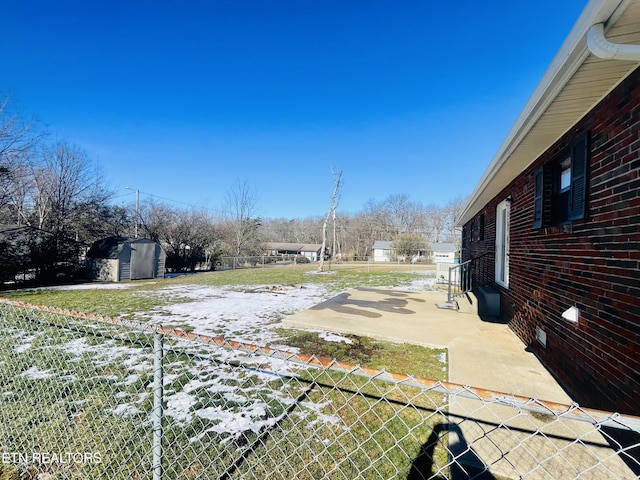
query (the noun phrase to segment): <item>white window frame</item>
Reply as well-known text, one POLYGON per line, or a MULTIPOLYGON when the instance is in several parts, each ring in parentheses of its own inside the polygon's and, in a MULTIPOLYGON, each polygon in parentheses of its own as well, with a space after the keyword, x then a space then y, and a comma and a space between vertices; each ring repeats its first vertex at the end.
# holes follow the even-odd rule
POLYGON ((510 216, 510 199, 505 199, 497 205, 496 210, 495 269, 495 279, 496 283, 506 288, 509 288, 509 244, 510 216))

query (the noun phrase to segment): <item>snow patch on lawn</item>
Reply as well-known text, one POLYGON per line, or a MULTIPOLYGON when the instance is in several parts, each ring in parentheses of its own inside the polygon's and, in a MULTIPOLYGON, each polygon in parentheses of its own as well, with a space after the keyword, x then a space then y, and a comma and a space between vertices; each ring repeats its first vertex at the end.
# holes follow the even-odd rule
MULTIPOLYGON (((259 433, 275 425, 287 414, 308 418, 311 424, 320 423, 338 426, 343 423, 338 416, 323 413, 330 404, 296 400, 304 387, 287 381, 302 366, 274 358, 222 348, 205 348, 193 342, 179 341, 170 348, 177 353, 186 352, 190 360, 166 361, 163 383, 165 387, 166 415, 179 425, 186 425, 198 419, 210 422, 194 441, 208 433, 227 434, 231 440, 249 432, 259 433), (297 407, 290 413, 286 412, 295 402, 297 407)), ((299 286, 250 286, 218 287, 195 285, 175 285, 145 294, 176 299, 177 303, 160 307, 149 313, 139 313, 148 323, 191 330, 195 333, 260 345, 275 345, 282 341, 274 330, 281 325, 281 318, 310 308, 334 295, 324 286, 310 283, 299 286)), ((144 411, 137 406, 150 400, 151 386, 147 379, 153 371, 151 351, 147 348, 128 345, 117 339, 103 339, 97 344, 89 343, 89 337, 70 339, 54 347, 71 356, 70 362, 88 361, 97 368, 115 366, 118 375, 101 374, 100 378, 110 380, 123 391, 115 392, 116 405, 108 409, 112 414, 125 417, 137 415, 144 411)), ((62 289, 132 288, 143 283, 91 284, 56 287, 62 289)), ((13 351, 23 355, 32 348, 37 336, 22 332, 13 351)), ((427 290, 432 288, 435 278, 424 276, 398 290, 427 290)), ((34 366, 20 374, 31 379, 46 379, 57 375, 47 370, 41 370, 34 366)), ((350 338, 321 330, 318 335, 325 341, 351 343, 350 338)), ((283 350, 297 351, 284 345, 277 345, 283 350)), ((439 360, 446 364, 446 353, 439 360)), ((75 377, 67 375, 67 380, 76 381, 75 377)))
POLYGON ((32 379, 45 379, 50 378, 55 375, 48 370, 40 370, 38 367, 34 366, 21 373, 21 376, 32 379))
POLYGON ((307 309, 329 298, 326 288, 321 285, 308 284, 301 288, 292 286, 272 290, 256 287, 216 287, 189 285, 169 287, 158 292, 161 296, 167 295, 179 299, 184 302, 161 307, 151 313, 150 324, 160 324, 168 326, 190 327, 195 333, 261 345, 267 345, 278 340, 278 336, 272 330, 277 327, 284 316, 293 314, 307 309))
POLYGON ((414 271, 410 273, 420 274, 420 276, 412 280, 410 284, 402 286, 395 287, 394 289, 398 290, 413 291, 429 291, 433 290, 436 283, 436 279, 433 275, 433 272, 414 271))
POLYGON ((120 404, 115 408, 110 410, 113 414, 125 417, 132 416, 142 413, 143 412, 133 405, 127 404, 120 404))
POLYGON ((326 341, 331 342, 343 343, 347 344, 351 344, 354 342, 348 338, 343 336, 328 332, 321 331, 318 335, 319 337, 320 338, 326 341))
POLYGON ((30 336, 26 336, 19 339, 26 343, 24 343, 14 346, 13 351, 16 353, 23 353, 32 347, 32 343, 37 337, 36 335, 32 335, 30 336))

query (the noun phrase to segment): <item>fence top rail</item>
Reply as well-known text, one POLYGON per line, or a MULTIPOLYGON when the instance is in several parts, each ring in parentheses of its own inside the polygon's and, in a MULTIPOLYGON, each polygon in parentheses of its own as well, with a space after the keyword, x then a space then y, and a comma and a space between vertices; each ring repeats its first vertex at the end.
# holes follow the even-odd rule
POLYGON ((595 409, 581 407, 575 403, 570 405, 476 387, 387 371, 322 357, 263 346, 165 327, 158 324, 152 324, 53 307, 0 298, 0 303, 8 306, 56 314, 76 318, 111 324, 149 333, 158 334, 181 340, 187 340, 254 355, 264 356, 298 364, 309 367, 320 368, 367 377, 385 382, 469 398, 525 410, 586 422, 591 424, 623 429, 630 428, 640 433, 640 417, 595 409))

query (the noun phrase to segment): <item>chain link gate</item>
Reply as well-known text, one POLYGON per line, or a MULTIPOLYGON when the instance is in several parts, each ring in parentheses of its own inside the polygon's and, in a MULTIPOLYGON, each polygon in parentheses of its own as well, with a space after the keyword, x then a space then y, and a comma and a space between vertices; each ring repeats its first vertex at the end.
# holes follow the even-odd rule
POLYGON ((138 323, 5 301, 0 306, 0 478, 49 479, 237 479, 414 479, 593 478, 636 479, 640 470, 640 418, 580 408, 381 371, 353 365, 138 323))

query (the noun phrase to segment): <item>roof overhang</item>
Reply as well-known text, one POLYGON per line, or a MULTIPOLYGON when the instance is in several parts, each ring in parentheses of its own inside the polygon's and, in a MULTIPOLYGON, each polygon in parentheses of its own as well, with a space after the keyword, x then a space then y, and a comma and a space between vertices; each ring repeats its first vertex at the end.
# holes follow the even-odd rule
POLYGON ((592 0, 588 4, 511 129, 475 188, 456 223, 460 227, 469 221, 531 164, 584 116, 638 66, 637 61, 616 60, 599 58, 592 54, 587 45, 588 32, 593 25, 604 23, 606 37, 610 42, 624 44, 640 44, 640 3, 636 0, 592 0))

